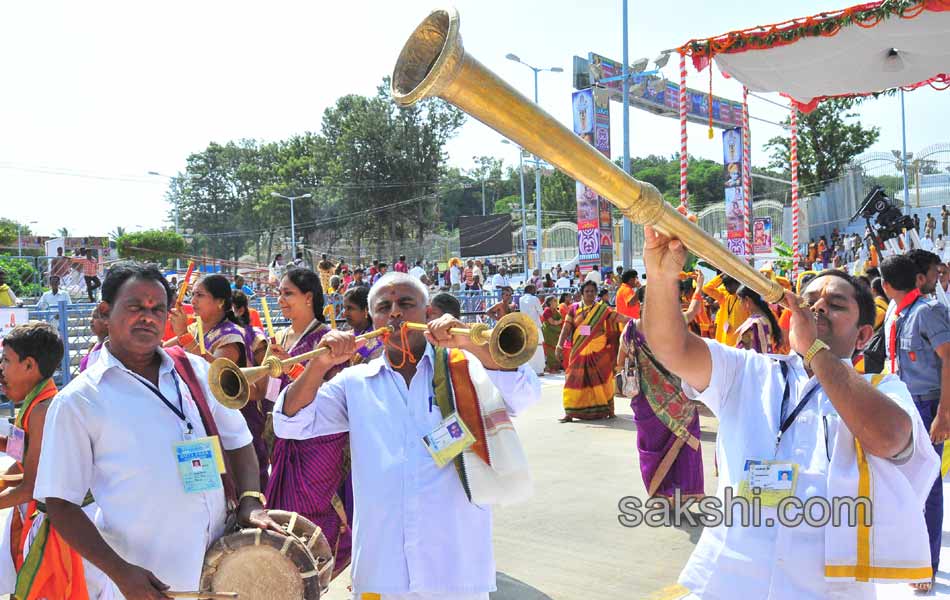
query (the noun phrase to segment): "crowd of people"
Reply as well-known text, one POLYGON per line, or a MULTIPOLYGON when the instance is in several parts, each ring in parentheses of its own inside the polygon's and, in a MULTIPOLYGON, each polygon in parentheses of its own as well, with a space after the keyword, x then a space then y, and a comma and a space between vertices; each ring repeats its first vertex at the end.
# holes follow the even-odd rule
MULTIPOLYGON (((686 271, 683 245, 648 229, 644 257, 650 284, 635 270, 534 273, 516 296, 504 264, 489 276, 499 300, 483 310, 494 322, 518 311, 535 323, 540 347, 529 362, 514 370, 497 364, 487 349, 449 331, 463 325, 464 287, 481 285, 485 264, 451 262, 447 278, 405 258, 356 269, 323 256, 314 270, 295 263, 276 271, 277 307, 288 326, 273 331, 247 301, 256 291, 239 276, 203 275, 181 294, 155 266, 118 262, 106 273, 90 325, 97 339, 82 360, 81 375, 60 391, 52 381, 64 350, 56 328, 41 322, 18 326, 4 339, 0 386, 19 407, 12 435, 0 441, 16 462, 6 473, 0 508, 13 508, 8 526, 14 573, 0 575, 0 584, 20 598, 162 598, 164 590, 198 590, 205 549, 224 534, 229 513, 239 525, 287 534, 267 510, 290 510, 317 524, 335 553, 334 575, 352 565, 354 598, 485 600, 495 584, 489 506, 525 497, 531 487, 526 462, 509 419, 540 399, 539 374, 564 371, 562 423, 615 418, 615 397, 628 399, 635 419, 639 471, 649 498, 705 498, 699 405, 718 417, 716 496, 776 484, 766 508, 774 510, 783 496, 869 496, 874 503, 874 520, 870 551, 855 550, 852 527, 805 526, 801 529, 714 526, 705 529, 680 579, 697 599, 743 591, 743 597, 767 597, 779 585, 782 597, 870 597, 873 582, 906 581, 927 592, 939 565, 943 502, 938 460, 950 430, 950 270, 939 254, 920 248, 865 264, 857 277, 851 264, 804 270, 793 282, 765 267, 761 273, 787 290, 775 304, 723 272, 706 281, 702 270, 686 271), (247 403, 238 410, 219 403, 209 382, 209 364, 222 358, 245 368, 300 355, 322 346, 327 353, 250 383, 247 403), (228 469, 196 460, 191 468, 203 477, 184 477, 181 461, 209 442, 220 449, 228 469), (472 439, 448 453, 432 439, 458 433, 472 439), (356 339, 386 325, 394 328, 390 336, 356 339), (345 309, 338 315, 324 304, 338 294, 345 309), (512 461, 506 476, 488 458, 493 456, 512 461), (427 323, 425 332, 401 328, 404 322, 427 323), (781 471, 792 488, 768 481, 781 471), (469 418, 488 410, 489 421, 469 418)), ((53 274, 43 303, 58 303, 60 277, 53 274)))

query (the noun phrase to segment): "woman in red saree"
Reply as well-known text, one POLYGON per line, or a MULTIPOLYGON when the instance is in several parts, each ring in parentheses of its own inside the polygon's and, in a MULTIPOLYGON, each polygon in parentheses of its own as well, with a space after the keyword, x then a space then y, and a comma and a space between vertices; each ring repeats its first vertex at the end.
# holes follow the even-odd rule
POLYGON ((614 366, 619 344, 619 331, 618 322, 628 319, 616 312, 605 303, 597 301, 597 283, 588 280, 581 286, 582 300, 569 308, 557 346, 558 357, 563 355, 565 342, 571 341, 570 355, 563 393, 564 416, 560 422, 572 422, 575 418, 587 420, 610 418, 614 417, 614 366))

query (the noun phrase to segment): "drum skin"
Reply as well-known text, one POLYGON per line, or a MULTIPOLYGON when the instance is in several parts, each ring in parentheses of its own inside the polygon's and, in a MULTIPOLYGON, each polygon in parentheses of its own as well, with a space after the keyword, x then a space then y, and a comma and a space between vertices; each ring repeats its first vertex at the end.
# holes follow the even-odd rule
POLYGON ((201 591, 237 592, 240 600, 263 600, 282 599, 319 600, 321 593, 327 589, 332 575, 334 563, 331 549, 321 529, 304 517, 292 512, 270 510, 268 515, 289 533, 285 536, 275 532, 252 528, 244 529, 218 539, 206 552, 201 579, 201 591))

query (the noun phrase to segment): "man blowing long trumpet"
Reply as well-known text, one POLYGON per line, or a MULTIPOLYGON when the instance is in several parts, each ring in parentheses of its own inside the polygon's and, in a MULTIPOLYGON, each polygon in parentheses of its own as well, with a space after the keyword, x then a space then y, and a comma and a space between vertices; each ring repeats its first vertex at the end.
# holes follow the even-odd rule
POLYGON ((530 493, 530 480, 524 455, 509 419, 540 399, 540 382, 528 366, 505 370, 493 360, 487 347, 474 344, 468 337, 450 335, 451 328, 465 326, 449 314, 432 321, 425 332, 402 329, 403 322, 426 322, 428 293, 417 279, 402 273, 388 273, 373 287, 367 300, 375 328, 391 326, 394 332, 382 357, 345 370, 327 382, 324 375, 337 365, 349 361, 359 348, 352 332, 330 331, 319 344, 331 351, 312 359, 301 376, 279 396, 274 413, 274 428, 279 437, 301 439, 349 431, 356 507, 352 576, 355 598, 485 600, 495 588, 495 569, 491 539, 491 512, 484 506, 514 502, 530 493))

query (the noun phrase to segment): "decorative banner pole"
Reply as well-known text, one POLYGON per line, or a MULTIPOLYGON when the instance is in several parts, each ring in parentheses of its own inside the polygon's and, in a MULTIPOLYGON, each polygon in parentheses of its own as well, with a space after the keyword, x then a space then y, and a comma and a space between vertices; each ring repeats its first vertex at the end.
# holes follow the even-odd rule
POLYGON ((680 49, 680 76, 679 99, 679 111, 681 138, 680 163, 680 203, 681 207, 688 208, 688 186, 687 182, 688 168, 687 139, 687 120, 686 55, 684 51, 680 49))
POLYGON ((796 281, 800 259, 799 246, 799 182, 798 137, 798 111, 794 104, 791 108, 790 120, 791 124, 790 155, 791 179, 792 239, 793 258, 792 275, 792 281, 796 281))
POLYGON ((743 148, 742 167, 743 213, 745 240, 745 255, 750 264, 754 264, 754 252, 752 230, 752 220, 751 209, 752 205, 751 184, 751 158, 748 98, 748 89, 743 85, 743 93, 742 116, 743 120, 742 129, 743 148))

